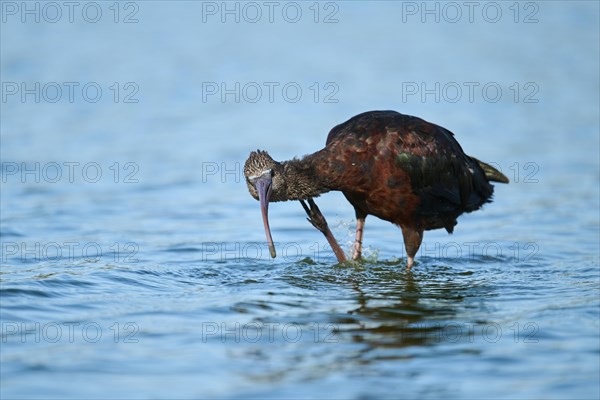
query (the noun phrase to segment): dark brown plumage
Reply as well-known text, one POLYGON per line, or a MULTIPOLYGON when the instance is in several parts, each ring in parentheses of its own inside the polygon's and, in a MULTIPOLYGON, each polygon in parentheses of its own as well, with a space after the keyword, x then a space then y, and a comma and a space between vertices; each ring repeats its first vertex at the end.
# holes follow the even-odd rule
POLYGON ((244 171, 251 196, 260 200, 268 239, 274 256, 267 215, 269 201, 308 200, 332 190, 341 191, 354 207, 358 221, 353 256, 354 260, 361 257, 363 228, 366 216, 373 215, 398 225, 402 230, 408 258, 407 267, 411 267, 425 230, 444 228, 451 234, 461 213, 474 211, 492 199, 493 187, 489 181, 508 183, 508 179, 493 167, 466 155, 450 131, 416 117, 401 114, 394 111, 373 111, 360 114, 333 128, 328 135, 325 148, 302 158, 277 163, 264 151, 252 152, 245 164, 244 171))

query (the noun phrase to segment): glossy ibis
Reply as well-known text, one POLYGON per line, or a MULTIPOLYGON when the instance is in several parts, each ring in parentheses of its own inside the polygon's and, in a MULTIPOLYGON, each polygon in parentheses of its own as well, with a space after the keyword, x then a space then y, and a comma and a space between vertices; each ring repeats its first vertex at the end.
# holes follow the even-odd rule
POLYGON ((465 212, 473 212, 492 199, 493 187, 489 181, 508 183, 509 179, 493 167, 465 154, 451 131, 413 116, 404 115, 394 111, 373 111, 360 114, 335 127, 330 131, 324 148, 303 158, 280 162, 274 161, 266 151, 251 152, 244 166, 244 172, 250 194, 261 203, 263 220, 271 255, 276 257, 268 221, 268 203, 299 199, 309 216, 309 221, 326 235, 340 261, 346 260, 312 198, 333 190, 341 191, 355 209, 357 223, 353 259, 361 258, 363 230, 367 215, 373 215, 397 225, 401 228, 407 255, 407 268, 411 268, 422 240, 424 231, 443 228, 452 233, 458 216, 465 212), (304 202, 309 201, 310 209, 304 202))

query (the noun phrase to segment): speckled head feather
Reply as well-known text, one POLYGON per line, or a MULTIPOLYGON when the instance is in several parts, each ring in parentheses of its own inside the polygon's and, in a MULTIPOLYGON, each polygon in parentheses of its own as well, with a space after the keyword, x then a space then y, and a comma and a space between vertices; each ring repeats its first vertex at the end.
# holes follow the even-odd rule
POLYGON ((283 170, 283 165, 275 160, 265 151, 258 150, 250 153, 250 154, 244 165, 244 173, 248 189, 253 198, 258 199, 258 194, 255 185, 256 180, 263 176, 270 175, 272 183, 270 201, 285 201, 284 194, 287 190, 283 170))
POLYGON ((269 201, 274 202, 305 199, 316 197, 329 190, 323 186, 316 175, 316 171, 310 159, 304 158, 300 160, 296 159, 282 162, 277 162, 265 151, 258 150, 251 152, 244 166, 244 173, 249 192, 254 198, 258 200, 258 194, 255 185, 256 180, 261 177, 266 177, 269 173, 272 183, 269 201))

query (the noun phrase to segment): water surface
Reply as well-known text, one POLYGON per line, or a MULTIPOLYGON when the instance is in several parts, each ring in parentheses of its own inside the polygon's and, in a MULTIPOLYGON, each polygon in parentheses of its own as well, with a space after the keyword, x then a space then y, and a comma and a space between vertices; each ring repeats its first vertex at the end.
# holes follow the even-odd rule
MULTIPOLYGON (((279 2, 271 23, 266 8, 255 23, 246 3, 226 3, 235 14, 222 14, 222 2, 123 2, 116 23, 112 3, 98 3, 103 14, 97 22, 89 22, 76 11, 70 23, 67 10, 53 23, 53 10, 40 7, 40 22, 5 7, 2 26, 2 150, 0 310, 1 326, 1 397, 10 398, 598 398, 599 394, 599 126, 598 5, 593 2, 541 2, 499 3, 501 18, 478 13, 496 6, 481 2, 470 22, 466 8, 456 22, 446 3, 437 3, 439 21, 422 11, 420 2, 341 2, 299 3, 301 18, 277 13, 297 6, 279 2), (268 149, 277 160, 300 156, 322 148, 329 128, 356 114, 370 109, 393 109, 422 117, 451 129, 467 153, 497 165, 513 182, 496 186, 495 201, 482 211, 461 217, 452 237, 441 231, 427 232, 413 272, 406 271, 401 231, 371 216, 366 222, 364 263, 339 265, 320 234, 307 223, 299 203, 281 203, 270 206, 271 225, 279 256, 269 258, 258 205, 248 194, 240 171, 248 152, 257 148, 268 149), (103 91, 97 102, 92 91, 97 86, 103 91), (75 88, 70 102, 68 84, 75 88)), ((317 199, 341 245, 349 252, 354 227, 353 210, 338 192, 317 199)))

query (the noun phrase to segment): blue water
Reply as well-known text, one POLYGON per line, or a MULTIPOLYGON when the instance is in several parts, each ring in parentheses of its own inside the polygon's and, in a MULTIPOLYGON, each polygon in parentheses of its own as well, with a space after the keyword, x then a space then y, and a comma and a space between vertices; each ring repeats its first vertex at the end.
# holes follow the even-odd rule
MULTIPOLYGON (((248 3, 139 1, 78 3, 71 12, 64 3, 1 2, 1 141, 0 398, 596 398, 600 397, 599 144, 599 7, 597 2, 476 2, 472 9, 460 2, 302 2, 248 3), (461 217, 453 235, 440 231, 428 231, 412 272, 406 272, 401 233, 394 225, 368 217, 365 234, 365 262, 339 266, 323 237, 306 221, 299 203, 272 203, 269 216, 279 258, 269 258, 258 203, 249 196, 240 170, 250 150, 266 148, 275 159, 283 160, 320 150, 330 128, 356 114, 371 109, 393 109, 433 121, 453 131, 467 153, 494 164, 511 179, 510 185, 496 185, 495 200, 481 211, 461 217)), ((350 252, 354 226, 353 210, 340 193, 329 193, 316 200, 345 251, 350 252)))

